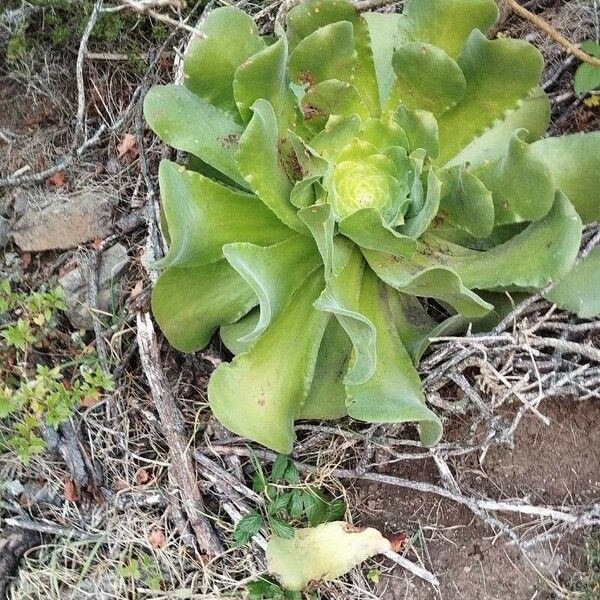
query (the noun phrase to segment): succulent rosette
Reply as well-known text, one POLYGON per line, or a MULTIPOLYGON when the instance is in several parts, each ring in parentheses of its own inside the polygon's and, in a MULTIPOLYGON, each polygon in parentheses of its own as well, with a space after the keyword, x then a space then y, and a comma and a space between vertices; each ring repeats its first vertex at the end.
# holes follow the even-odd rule
POLYGON ((172 345, 186 353, 205 347, 217 330, 235 358, 216 367, 207 392, 214 415, 230 430, 282 453, 292 450, 295 422, 300 419, 335 419, 346 416, 373 423, 415 422, 423 444, 435 444, 443 433, 440 418, 427 407, 416 365, 432 336, 466 327, 488 328, 507 306, 506 293, 530 292, 561 280, 549 299, 586 317, 599 313, 600 257, 597 251, 575 267, 583 225, 600 217, 600 132, 543 139, 549 120, 549 101, 538 85, 544 60, 527 41, 485 37, 498 16, 494 0, 408 0, 402 14, 360 13, 346 0, 306 0, 288 12, 285 29, 275 37, 259 35, 251 17, 231 6, 210 12, 184 58, 184 85, 155 86, 147 95, 144 109, 149 125, 167 144, 188 154, 185 166, 164 159, 159 172, 165 231, 171 243, 152 296, 153 314, 172 345))

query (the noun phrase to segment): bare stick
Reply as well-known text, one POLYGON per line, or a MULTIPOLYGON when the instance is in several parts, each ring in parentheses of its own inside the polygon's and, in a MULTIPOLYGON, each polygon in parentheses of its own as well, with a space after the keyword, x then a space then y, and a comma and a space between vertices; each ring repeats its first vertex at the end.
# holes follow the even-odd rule
POLYGON ((575 44, 568 39, 545 20, 531 12, 521 5, 515 0, 505 0, 509 7, 523 18, 531 22, 564 48, 571 54, 580 60, 593 66, 600 67, 600 59, 592 56, 584 52, 575 44))
POLYGON ((426 581, 435 587, 439 586, 439 580, 430 572, 393 551, 387 551, 382 554, 405 569, 409 571, 414 575, 426 581))
POLYGON ((96 0, 89 19, 80 41, 76 64, 76 75, 78 94, 78 99, 77 120, 74 141, 74 145, 78 144, 82 141, 84 132, 85 106, 85 88, 83 76, 83 66, 89 38, 98 18, 103 0, 96 0))
POLYGON ((201 549, 213 556, 222 552, 223 548, 205 514, 204 503, 197 483, 185 433, 183 417, 177 406, 169 384, 160 364, 160 356, 153 325, 148 313, 137 314, 137 338, 142 366, 150 387, 151 393, 157 409, 171 458, 170 472, 179 490, 183 506, 201 549))

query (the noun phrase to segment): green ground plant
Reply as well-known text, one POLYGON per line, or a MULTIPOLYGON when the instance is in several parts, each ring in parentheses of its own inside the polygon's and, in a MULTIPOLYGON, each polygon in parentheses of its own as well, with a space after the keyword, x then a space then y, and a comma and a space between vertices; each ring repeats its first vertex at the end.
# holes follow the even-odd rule
POLYGON ((190 156, 185 166, 163 160, 159 172, 165 229, 171 243, 152 297, 153 313, 171 344, 187 353, 206 346, 216 330, 235 357, 215 370, 208 385, 209 402, 217 418, 232 431, 285 454, 294 446, 294 422, 300 419, 337 419, 345 415, 366 422, 414 422, 424 445, 433 445, 442 437, 442 421, 426 405, 416 366, 431 337, 450 332, 488 330, 522 295, 559 283, 546 297, 586 319, 600 313, 600 251, 596 250, 576 265, 583 225, 600 218, 600 132, 546 139, 550 102, 538 85, 544 62, 540 53, 524 40, 485 37, 499 15, 494 0, 408 0, 402 14, 360 13, 346 0, 306 0, 288 12, 286 26, 273 37, 259 35, 252 18, 233 6, 211 11, 184 58, 185 85, 155 86, 145 98, 146 121, 165 142, 190 156))
POLYGON ((26 465, 36 453, 40 453, 47 446, 40 434, 40 424, 55 427, 68 420, 82 401, 93 402, 103 393, 113 388, 112 377, 102 370, 94 353, 82 351, 74 358, 56 360, 55 354, 40 360, 44 347, 48 347, 48 339, 56 328, 58 314, 65 308, 61 289, 57 287, 39 290, 27 293, 13 290, 9 281, 5 279, 0 282, 0 359, 0 418, 4 426, 0 438, 0 449, 14 451, 26 465))

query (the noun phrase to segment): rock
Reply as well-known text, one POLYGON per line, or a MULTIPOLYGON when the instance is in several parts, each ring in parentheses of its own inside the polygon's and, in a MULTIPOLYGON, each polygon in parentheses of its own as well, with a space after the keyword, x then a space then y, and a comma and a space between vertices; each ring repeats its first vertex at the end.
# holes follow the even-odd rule
MULTIPOLYGON (((87 302, 89 277, 89 266, 83 262, 78 267, 62 276, 59 280, 59 285, 63 288, 66 307, 66 314, 75 329, 93 329, 93 323, 92 313, 87 302)), ((120 280, 120 276, 128 261, 127 249, 121 244, 116 244, 103 253, 100 263, 98 277, 99 288, 98 293, 98 310, 106 312, 112 312, 111 301, 119 295, 118 291, 120 280)))
POLYGON ((10 234, 17 245, 24 251, 34 252, 57 249, 68 249, 95 239, 108 237, 112 230, 112 217, 114 205, 114 194, 112 189, 101 191, 96 190, 69 194, 58 192, 36 197, 20 198, 14 207, 15 213, 20 216, 11 229, 10 234))
POLYGON ((9 243, 9 239, 8 235, 10 227, 8 221, 2 217, 0 217, 0 249, 3 249, 9 243))

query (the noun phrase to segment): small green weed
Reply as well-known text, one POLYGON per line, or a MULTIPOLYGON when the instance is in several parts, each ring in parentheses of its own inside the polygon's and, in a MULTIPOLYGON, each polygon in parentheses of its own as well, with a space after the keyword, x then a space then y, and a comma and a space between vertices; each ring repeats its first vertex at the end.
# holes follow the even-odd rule
POLYGON ((585 573, 581 573, 572 578, 569 583, 569 590, 576 593, 579 600, 600 600, 600 537, 590 537, 585 542, 584 549, 587 562, 587 568, 585 573))
POLYGON ((137 582, 139 581, 148 588, 152 590, 160 590, 163 581, 163 577, 159 566, 153 558, 143 553, 139 558, 134 558, 119 568, 119 575, 126 579, 132 579, 137 582))
MULTIPOLYGON (((299 473, 293 462, 286 455, 279 455, 273 464, 268 476, 256 457, 251 457, 254 470, 252 488, 264 498, 264 505, 261 510, 252 511, 244 516, 238 523, 233 533, 233 546, 240 546, 247 543, 266 525, 270 533, 286 539, 293 537, 295 527, 317 526, 322 523, 344 519, 346 504, 342 498, 327 499, 326 495, 318 488, 300 481, 299 473)), ((301 600, 301 593, 283 589, 279 584, 269 577, 263 576, 248 584, 246 589, 250 600, 301 600)))
POLYGON ((75 358, 68 356, 69 360, 55 360, 55 353, 49 354, 52 365, 43 364, 41 350, 48 345, 56 329, 58 313, 65 308, 61 288, 52 288, 26 293, 12 290, 9 280, 1 280, 0 285, 0 417, 6 430, 0 434, 0 449, 9 449, 15 452, 26 465, 35 454, 45 449, 44 440, 38 435, 40 424, 56 427, 71 417, 76 407, 84 401, 90 404, 96 401, 102 393, 113 388, 113 378, 101 369, 95 355, 80 348, 75 358))

